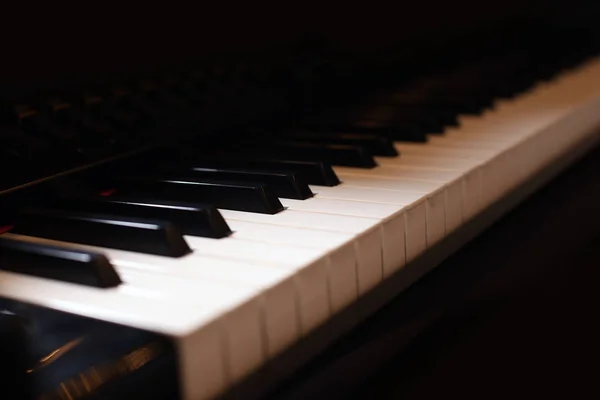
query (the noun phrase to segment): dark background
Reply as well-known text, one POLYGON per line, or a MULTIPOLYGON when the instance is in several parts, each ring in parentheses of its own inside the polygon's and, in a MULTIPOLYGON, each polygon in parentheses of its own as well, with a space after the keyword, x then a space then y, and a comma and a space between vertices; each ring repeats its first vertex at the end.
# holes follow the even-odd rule
POLYGON ((250 2, 191 2, 180 4, 173 2, 141 3, 137 5, 102 2, 83 2, 78 6, 62 7, 54 3, 43 6, 25 3, 7 6, 0 20, 0 36, 2 40, 2 59, 0 65, 0 91, 29 82, 40 84, 107 74, 112 71, 135 71, 153 69, 160 65, 175 65, 190 59, 212 62, 227 59, 262 59, 270 57, 281 57, 307 38, 317 37, 327 43, 330 48, 352 52, 366 58, 399 53, 410 59, 414 50, 427 46, 440 49, 461 48, 476 40, 482 30, 502 31, 516 25, 533 26, 540 22, 596 29, 599 6, 590 0, 522 1, 518 0, 490 1, 456 0, 387 1, 375 0, 359 2, 325 1, 280 2, 263 0, 250 2))

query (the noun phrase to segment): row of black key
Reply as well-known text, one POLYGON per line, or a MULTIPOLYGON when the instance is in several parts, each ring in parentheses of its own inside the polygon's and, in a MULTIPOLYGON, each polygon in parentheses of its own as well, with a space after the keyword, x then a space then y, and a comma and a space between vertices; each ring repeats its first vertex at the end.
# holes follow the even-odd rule
POLYGON ((12 232, 51 239, 174 257, 182 256, 190 252, 181 234, 220 238, 226 237, 231 231, 216 208, 226 208, 242 211, 274 214, 284 209, 278 197, 304 199, 312 197, 312 192, 304 178, 304 174, 312 182, 312 175, 318 177, 317 181, 339 182, 329 165, 319 162, 249 159, 247 164, 239 158, 232 162, 236 167, 224 167, 228 160, 222 159, 214 163, 199 160, 194 162, 191 156, 184 164, 164 163, 128 176, 108 177, 89 177, 83 180, 71 180, 61 183, 58 193, 53 199, 44 198, 43 204, 34 209, 23 209, 16 215, 12 232), (298 171, 292 170, 297 166, 303 167, 298 171), (277 167, 270 171, 267 166, 277 167), (216 169, 214 164, 221 164, 216 169))
MULTIPOLYGON (((107 91, 103 96, 88 95, 74 101, 51 100, 34 107, 17 107, 5 113, 5 119, 13 123, 0 126, 0 152, 4 163, 16 166, 13 179, 0 183, 5 188, 50 174, 133 149, 164 135, 164 131, 191 129, 201 126, 196 115, 212 94, 201 93, 205 85, 184 78, 179 84, 166 84, 149 87, 107 91), (33 164, 41 166, 43 171, 32 167, 33 164)), ((306 136, 312 137, 313 143, 325 144, 327 139, 315 139, 324 133, 328 136, 327 143, 353 147, 332 152, 331 157, 345 165, 360 166, 372 165, 369 155, 395 155, 387 140, 426 141, 426 134, 442 131, 444 126, 455 124, 457 114, 467 112, 478 112, 489 104, 489 98, 481 100, 490 91, 488 87, 471 89, 466 93, 458 93, 460 88, 469 87, 459 72, 427 83, 403 89, 400 97, 395 94, 376 100, 377 105, 366 110, 351 110, 361 116, 357 122, 345 115, 338 119, 307 122, 300 134, 292 134, 290 139, 305 142, 306 136)), ((497 82, 505 82, 506 74, 500 75, 496 67, 497 82)), ((328 153, 330 149, 314 149, 318 153, 328 153)), ((288 145, 278 149, 289 153, 288 145)), ((479 67, 480 75, 485 73, 486 68, 479 67)), ((513 68, 504 68, 513 73, 513 68)), ((481 79, 474 82, 481 84, 481 79)))
MULTIPOLYGON (((389 157, 399 156, 393 145, 394 140, 426 141, 426 134, 442 131, 444 126, 455 125, 457 113, 479 113, 489 105, 489 98, 470 87, 468 93, 452 97, 444 89, 444 79, 433 87, 434 95, 419 87, 421 107, 407 100, 411 95, 387 97, 383 102, 372 107, 371 115, 380 115, 376 118, 366 117, 361 123, 320 121, 313 130, 299 129, 280 135, 277 140, 266 140, 263 133, 236 143, 236 147, 222 146, 206 150, 202 143, 187 143, 186 147, 173 152, 154 153, 150 163, 138 164, 127 176, 109 175, 88 175, 86 180, 73 180, 61 185, 57 195, 32 208, 22 209, 15 217, 12 232, 35 237, 179 258, 191 251, 182 235, 195 235, 218 239, 228 236, 232 232, 216 208, 224 208, 242 211, 275 214, 283 209, 278 197, 304 200, 313 196, 308 184, 334 186, 340 183, 331 166, 335 165, 371 168, 376 166, 374 156, 389 157)), ((96 254, 31 243, 24 244, 5 238, 0 244, 4 250, 4 263, 21 272, 102 287, 118 285, 115 271, 106 260, 96 254), (44 259, 64 261, 65 268, 53 268, 43 271, 44 259), (74 265, 80 265, 81 276, 70 272, 74 265)), ((140 115, 160 117, 166 112, 138 97, 128 97, 117 102, 124 109, 116 109, 103 105, 95 105, 92 115, 98 121, 108 120, 110 125, 134 130, 140 115)), ((32 113, 23 117, 22 126, 46 139, 51 136, 67 142, 73 138, 32 113)), ((70 118, 79 118, 79 127, 85 122, 97 133, 110 131, 102 128, 102 122, 94 125, 92 117, 73 114, 70 118)), ((181 105, 175 96, 169 103, 171 111, 181 105)))

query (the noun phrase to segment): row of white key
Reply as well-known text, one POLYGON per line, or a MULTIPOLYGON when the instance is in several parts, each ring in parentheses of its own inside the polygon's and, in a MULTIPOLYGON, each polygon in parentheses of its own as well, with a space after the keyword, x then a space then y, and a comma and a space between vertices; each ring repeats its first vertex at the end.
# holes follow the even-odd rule
POLYGON ((543 87, 449 131, 445 137, 433 138, 430 144, 396 144, 402 154, 400 158, 378 159, 381 167, 370 170, 335 168, 344 183, 334 188, 314 187, 317 197, 305 201, 281 200, 289 209, 274 216, 222 210, 222 214, 235 232, 232 238, 218 240, 185 237, 196 252, 187 257, 175 260, 104 249, 126 283, 117 289, 94 289, 7 273, 1 273, 3 295, 97 318, 160 332, 176 337, 181 349, 186 398, 199 398, 217 393, 292 343, 423 252, 541 165, 545 155, 521 161, 517 156, 532 156, 532 151, 545 137, 539 134, 537 143, 529 141, 545 126, 562 116, 561 110, 571 110, 599 90, 586 82, 600 81, 600 67, 595 62, 591 67, 543 87), (515 172, 507 178, 499 170, 515 172), (519 153, 521 145, 528 146, 519 153))

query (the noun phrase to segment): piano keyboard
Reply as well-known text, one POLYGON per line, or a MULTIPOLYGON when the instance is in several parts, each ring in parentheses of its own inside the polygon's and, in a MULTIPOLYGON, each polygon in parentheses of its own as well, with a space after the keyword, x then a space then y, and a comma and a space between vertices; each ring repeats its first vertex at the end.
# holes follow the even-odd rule
MULTIPOLYGON (((423 141, 392 139, 375 142, 371 134, 318 136, 297 132, 271 144, 259 140, 244 147, 233 148, 225 146, 212 152, 187 155, 185 167, 175 158, 143 175, 104 177, 82 183, 78 181, 49 204, 38 204, 22 209, 0 237, 0 296, 11 312, 20 313, 15 304, 25 304, 139 330, 167 338, 174 346, 181 397, 189 400, 215 397, 235 384, 356 301, 522 183, 528 181, 561 156, 595 140, 600 121, 600 60, 592 59, 575 68, 564 70, 550 80, 538 82, 520 95, 496 100, 492 108, 462 116, 441 134, 428 134, 423 141), (89 187, 103 195, 87 196, 89 187)), ((84 385, 76 376, 58 375, 42 384, 43 394, 78 398, 115 375, 100 375, 97 386, 84 385)), ((145 353, 130 353, 130 372, 152 360, 152 347, 144 345, 145 353)), ((79 342, 64 350, 64 344, 84 334, 72 327, 74 337, 59 336, 47 350, 63 349, 66 357, 79 342)))

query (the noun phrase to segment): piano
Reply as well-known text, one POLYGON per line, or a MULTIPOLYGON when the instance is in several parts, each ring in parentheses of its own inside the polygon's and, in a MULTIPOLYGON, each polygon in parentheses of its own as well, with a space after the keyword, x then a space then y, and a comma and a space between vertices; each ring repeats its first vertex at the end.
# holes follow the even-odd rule
POLYGON ((294 19, 260 12, 257 6, 228 18, 215 6, 200 17, 180 15, 157 31, 160 11, 144 22, 119 24, 97 36, 91 21, 88 46, 76 46, 73 25, 62 25, 73 39, 67 47, 55 46, 49 55, 46 41, 34 42, 23 57, 9 57, 2 70, 0 136, 0 339, 3 397, 21 399, 157 399, 260 398, 267 395, 335 341, 429 273, 444 260, 594 147, 600 138, 600 61, 592 5, 556 4, 538 8, 540 2, 510 2, 490 14, 469 0, 447 5, 433 1, 398 9, 347 7, 345 18, 336 18, 340 7, 305 5, 294 19))

